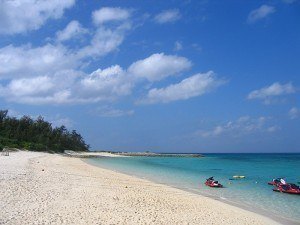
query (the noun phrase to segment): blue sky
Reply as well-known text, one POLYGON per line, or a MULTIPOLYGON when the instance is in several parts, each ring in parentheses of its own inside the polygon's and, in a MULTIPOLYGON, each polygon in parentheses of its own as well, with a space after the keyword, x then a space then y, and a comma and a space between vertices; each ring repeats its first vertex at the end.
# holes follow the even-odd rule
POLYGON ((61 0, 57 1, 15 0, 2 0, 0 4, 0 104, 2 109, 9 109, 10 115, 18 117, 25 114, 34 117, 42 115, 55 126, 65 125, 70 129, 75 129, 83 135, 93 150, 180 152, 300 152, 300 1, 293 0, 245 1, 134 1, 89 1, 61 0))

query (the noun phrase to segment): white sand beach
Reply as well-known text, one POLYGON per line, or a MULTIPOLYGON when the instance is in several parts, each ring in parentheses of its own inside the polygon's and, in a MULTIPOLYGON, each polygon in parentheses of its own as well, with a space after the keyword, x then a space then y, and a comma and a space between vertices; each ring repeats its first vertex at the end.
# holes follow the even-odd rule
POLYGON ((279 224, 268 218, 222 202, 185 191, 122 174, 92 166, 77 158, 66 157, 56 154, 52 154, 20 151, 11 153, 10 156, 0 156, 0 224, 240 224, 265 224, 279 224))

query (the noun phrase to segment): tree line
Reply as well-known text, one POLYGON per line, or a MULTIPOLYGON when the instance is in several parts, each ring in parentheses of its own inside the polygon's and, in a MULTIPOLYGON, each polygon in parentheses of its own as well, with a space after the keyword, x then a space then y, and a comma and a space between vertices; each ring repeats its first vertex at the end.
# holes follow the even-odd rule
POLYGON ((33 119, 28 116, 24 116, 20 118, 12 117, 8 116, 8 110, 0 110, 0 151, 5 147, 16 148, 20 148, 30 150, 38 151, 61 152, 65 150, 82 151, 89 151, 89 145, 85 143, 83 137, 75 130, 70 131, 64 126, 57 127, 53 127, 52 124, 44 120, 44 118, 40 115, 37 119, 33 119))

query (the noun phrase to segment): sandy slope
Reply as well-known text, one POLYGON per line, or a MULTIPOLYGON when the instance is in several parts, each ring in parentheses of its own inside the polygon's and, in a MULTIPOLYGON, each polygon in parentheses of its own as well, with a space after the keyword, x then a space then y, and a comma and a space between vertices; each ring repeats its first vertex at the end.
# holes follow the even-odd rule
POLYGON ((276 224, 274 221, 251 212, 208 198, 166 186, 91 166, 85 163, 79 159, 41 153, 17 152, 8 157, 0 156, 0 224, 240 224, 276 224))

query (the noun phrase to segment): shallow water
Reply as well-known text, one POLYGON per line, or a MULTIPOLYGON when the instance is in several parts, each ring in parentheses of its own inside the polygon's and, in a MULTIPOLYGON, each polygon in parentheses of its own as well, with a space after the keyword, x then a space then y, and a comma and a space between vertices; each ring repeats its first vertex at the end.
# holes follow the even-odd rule
POLYGON ((249 207, 257 211, 264 211, 296 222, 300 222, 300 195, 290 195, 271 191, 273 187, 267 184, 272 178, 283 177, 289 182, 295 183, 300 182, 300 154, 205 154, 203 158, 158 157, 129 157, 107 158, 97 158, 86 160, 91 164, 144 178, 176 187, 185 189, 207 195, 211 195, 249 207), (222 189, 215 189, 204 186, 205 178, 213 176, 226 187, 222 189), (245 175, 246 179, 236 180, 229 180, 234 175, 245 175))

